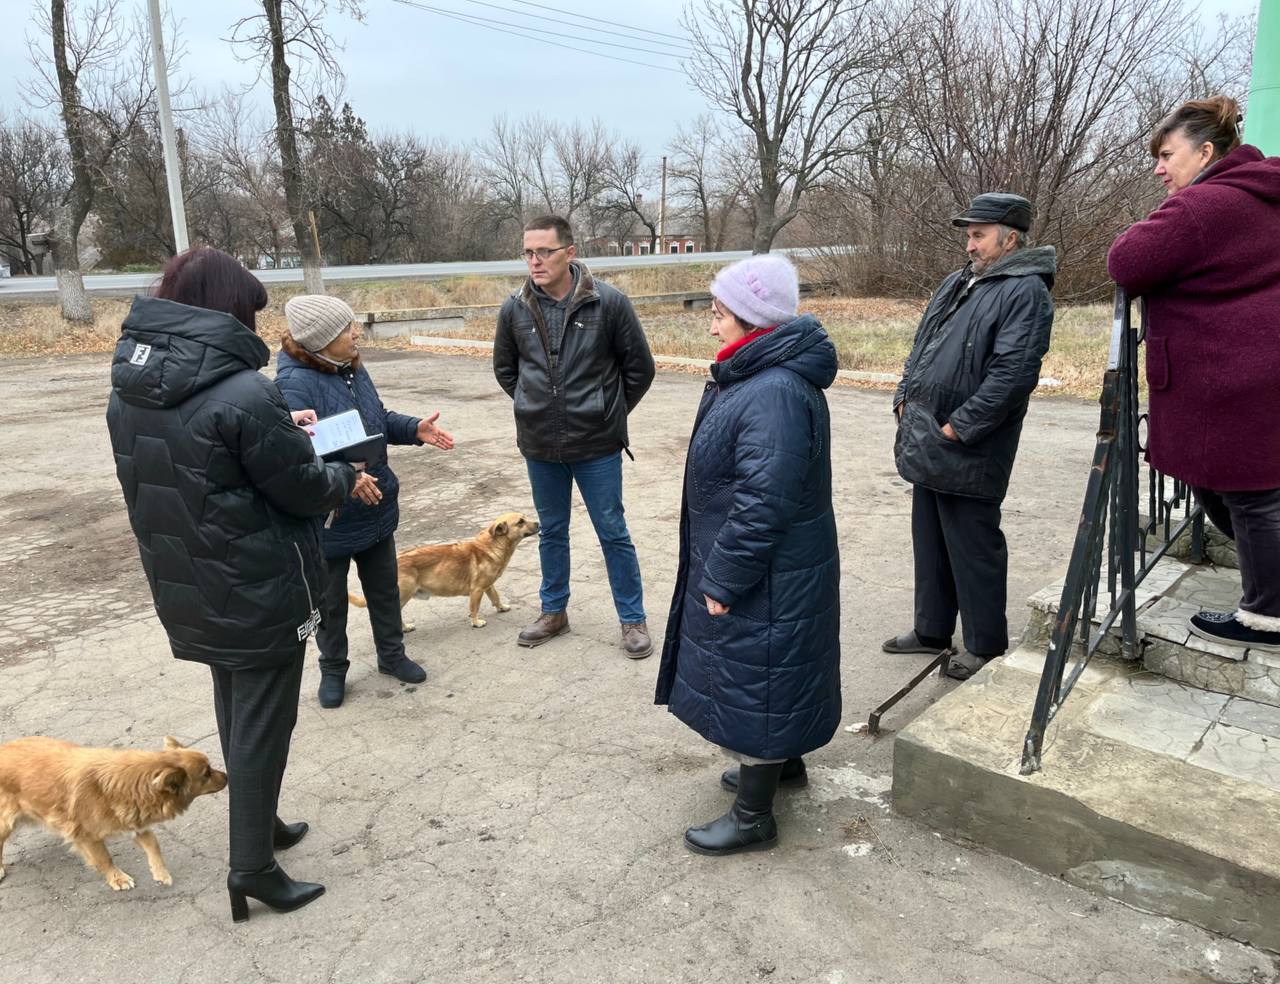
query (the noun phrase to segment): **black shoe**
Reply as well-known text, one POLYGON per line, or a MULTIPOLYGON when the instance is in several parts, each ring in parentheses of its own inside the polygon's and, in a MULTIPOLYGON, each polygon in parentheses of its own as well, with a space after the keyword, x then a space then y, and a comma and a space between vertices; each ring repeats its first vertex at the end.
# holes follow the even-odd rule
POLYGON ((1190 618, 1188 624, 1192 633, 1205 640, 1235 647, 1280 653, 1280 631, 1268 631, 1252 628, 1242 623, 1234 612, 1202 611, 1190 618))
MULTIPOLYGON (((779 782, 780 786, 800 788, 807 786, 808 782, 806 766, 802 758, 787 758, 783 764, 779 782)), ((739 767, 734 767, 724 771, 721 776, 720 783, 722 787, 731 792, 736 792, 739 784, 739 767)))
POLYGON ((950 647, 951 639, 942 640, 929 637, 921 638, 916 631, 913 630, 885 641, 882 645, 882 650, 887 653, 900 654, 921 654, 937 656, 950 647))
POLYGON ((401 659, 389 666, 379 663, 378 668, 379 673, 393 676, 400 681, 409 684, 419 684, 424 682, 427 677, 426 671, 418 664, 407 657, 401 657, 401 659))
POLYGON ((342 705, 345 697, 345 673, 322 671, 322 675, 318 690, 318 698, 321 708, 336 708, 342 705))
POLYGON ((273 847, 278 850, 291 848, 301 841, 309 831, 309 824, 304 821, 291 824, 287 824, 277 816, 275 820, 273 832, 273 847))
POLYGON ((295 881, 274 861, 266 868, 255 872, 230 871, 227 882, 233 921, 242 922, 250 918, 246 899, 253 898, 277 912, 291 912, 303 907, 324 894, 325 888, 321 884, 295 881))
POLYGON ((685 847, 696 853, 714 856, 720 856, 752 850, 767 850, 777 843, 777 824, 772 812, 772 805, 784 763, 766 765, 740 766, 739 787, 735 801, 728 813, 704 825, 688 829, 684 836, 685 847))
POLYGON ((951 656, 946 669, 946 676, 950 678, 963 681, 968 679, 976 673, 995 656, 979 656, 965 649, 951 656))

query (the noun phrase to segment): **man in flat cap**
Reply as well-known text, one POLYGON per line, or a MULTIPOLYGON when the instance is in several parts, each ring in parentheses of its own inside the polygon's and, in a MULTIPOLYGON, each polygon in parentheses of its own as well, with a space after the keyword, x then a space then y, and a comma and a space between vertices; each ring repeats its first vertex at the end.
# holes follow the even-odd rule
POLYGON ((964 680, 1008 647, 1006 612, 1007 548, 1000 526, 1001 512, 1030 396, 1038 382, 1042 358, 1048 348, 1054 309, 1049 293, 1057 269, 1054 247, 1028 247, 1031 202, 1014 194, 990 193, 979 195, 952 224, 966 229, 969 263, 943 280, 924 313, 893 402, 899 423, 894 453, 898 472, 913 485, 912 529, 915 576, 915 616, 913 629, 882 644, 885 652, 939 655, 951 646, 958 613, 962 622, 964 644, 948 660, 947 675, 964 680))

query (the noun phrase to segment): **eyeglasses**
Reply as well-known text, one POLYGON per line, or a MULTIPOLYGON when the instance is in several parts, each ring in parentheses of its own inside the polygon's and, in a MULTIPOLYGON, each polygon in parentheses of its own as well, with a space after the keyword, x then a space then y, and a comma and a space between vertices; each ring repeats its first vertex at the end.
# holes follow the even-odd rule
POLYGON ((551 248, 526 249, 522 251, 521 256, 526 262, 530 262, 535 256, 542 261, 546 261, 549 257, 555 253, 568 248, 573 244, 551 248))

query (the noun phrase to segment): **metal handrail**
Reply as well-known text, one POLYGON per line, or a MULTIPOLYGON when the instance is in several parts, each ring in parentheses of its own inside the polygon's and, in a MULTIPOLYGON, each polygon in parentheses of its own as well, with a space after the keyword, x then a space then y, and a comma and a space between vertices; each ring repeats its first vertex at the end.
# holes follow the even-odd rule
POLYGON ((1129 296, 1117 287, 1109 361, 1103 382, 1100 423, 1077 533, 1022 754, 1020 771, 1024 776, 1040 770, 1045 732, 1104 640, 1119 620, 1122 657, 1132 660, 1138 656, 1137 588, 1181 535, 1191 530, 1191 561, 1198 563, 1204 557, 1203 510, 1194 504, 1188 486, 1146 465, 1146 521, 1141 521, 1143 456, 1145 449, 1139 435, 1148 415, 1140 409, 1138 351, 1146 336, 1146 311, 1142 304, 1139 330, 1132 329, 1129 296), (1108 596, 1109 610, 1098 619, 1097 603, 1104 589, 1108 596))

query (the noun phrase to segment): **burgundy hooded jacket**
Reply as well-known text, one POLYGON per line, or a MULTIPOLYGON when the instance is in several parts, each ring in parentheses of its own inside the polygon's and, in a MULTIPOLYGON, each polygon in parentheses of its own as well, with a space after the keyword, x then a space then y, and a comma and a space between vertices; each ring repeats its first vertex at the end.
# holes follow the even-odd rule
POLYGON ((1150 415, 1148 461, 1161 471, 1193 485, 1223 492, 1280 488, 1280 157, 1264 157, 1255 146, 1241 145, 1118 237, 1108 254, 1108 273, 1131 295, 1146 298, 1148 321, 1146 361, 1150 415))

